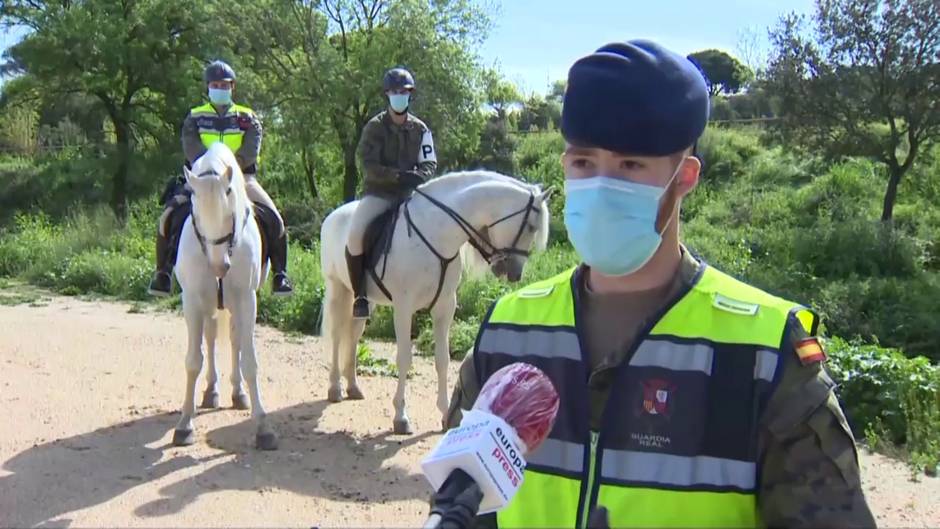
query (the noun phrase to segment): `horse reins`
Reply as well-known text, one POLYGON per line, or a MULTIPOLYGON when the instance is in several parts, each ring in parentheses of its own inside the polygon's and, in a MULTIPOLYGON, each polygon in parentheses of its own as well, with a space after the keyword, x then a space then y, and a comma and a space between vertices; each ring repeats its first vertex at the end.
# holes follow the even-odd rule
MULTIPOLYGON (((191 213, 193 230, 201 247, 203 253, 208 259, 208 246, 216 246, 227 244, 227 252, 230 258, 233 253, 234 247, 237 243, 236 219, 234 213, 232 216, 232 230, 228 235, 215 239, 208 240, 199 230, 195 212, 195 208, 191 213)), ((218 278, 218 285, 217 306, 219 310, 224 309, 222 279, 218 278)), ((246 206, 241 231, 245 230, 250 214, 250 210, 246 206)), ((226 189, 226 196, 230 195, 232 191, 231 185, 226 189)), ((217 174, 212 172, 208 172, 199 174, 200 177, 210 174, 217 174)))
MULTIPOLYGON (((467 235, 469 244, 481 254, 488 264, 492 264, 494 259, 499 260, 504 259, 513 254, 528 256, 530 251, 515 248, 527 225, 530 214, 534 210, 535 194, 530 192, 530 196, 526 206, 487 225, 486 228, 491 228, 520 214, 524 214, 522 221, 510 247, 506 248, 497 248, 490 241, 459 214, 450 207, 419 189, 413 190, 422 196, 447 214, 467 235), (485 243, 490 249, 484 248, 485 243)), ((440 261, 441 269, 437 291, 428 309, 433 308, 440 295, 448 267, 458 256, 459 252, 451 257, 444 257, 430 242, 412 220, 407 201, 404 206, 404 212, 409 230, 413 230, 429 249, 440 261)), ((391 295, 382 287, 383 292, 391 301, 391 295)))
MULTIPOLYGON (((532 211, 538 211, 534 205, 535 199, 535 194, 531 192, 527 203, 524 207, 501 218, 487 225, 486 228, 491 228, 520 214, 524 215, 517 232, 509 248, 497 248, 483 235, 453 209, 433 197, 418 189, 414 191, 421 195, 443 211, 456 222, 469 238, 469 242, 484 258, 488 264, 492 264, 494 258, 504 258, 511 254, 522 255, 528 257, 530 252, 516 247, 525 229, 528 225, 528 220, 532 211), (489 249, 483 247, 484 243, 489 249)), ((431 245, 421 236, 427 245, 431 245)))

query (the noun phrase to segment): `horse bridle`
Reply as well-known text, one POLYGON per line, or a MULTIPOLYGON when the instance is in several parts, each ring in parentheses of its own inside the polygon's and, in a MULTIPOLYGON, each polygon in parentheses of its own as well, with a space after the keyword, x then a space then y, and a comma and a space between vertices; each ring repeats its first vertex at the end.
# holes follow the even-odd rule
POLYGON ((511 213, 487 225, 487 230, 522 213, 523 218, 520 223, 519 228, 510 246, 505 248, 498 248, 490 242, 488 238, 482 234, 460 215, 450 207, 429 195, 419 189, 414 191, 442 210, 456 222, 469 238, 469 243, 481 254, 488 264, 505 259, 512 255, 520 255, 528 257, 531 252, 516 247, 524 231, 528 225, 528 220, 532 211, 539 212, 538 208, 534 205, 536 197, 531 191, 527 204, 522 208, 511 213), (489 248, 484 248, 485 244, 489 248))
MULTIPOLYGON (((191 212, 193 229, 202 249, 204 255, 208 256, 208 246, 215 246, 227 244, 227 252, 230 258, 237 241, 236 221, 234 213, 232 216, 232 230, 228 235, 215 239, 208 239, 199 231, 198 224, 195 212, 195 207, 191 212)), ((221 176, 211 170, 197 175, 200 177, 212 175, 221 176)), ((246 208, 242 229, 247 225, 249 214, 248 208, 246 208)), ((226 197, 232 193, 231 183, 226 190, 226 197)))

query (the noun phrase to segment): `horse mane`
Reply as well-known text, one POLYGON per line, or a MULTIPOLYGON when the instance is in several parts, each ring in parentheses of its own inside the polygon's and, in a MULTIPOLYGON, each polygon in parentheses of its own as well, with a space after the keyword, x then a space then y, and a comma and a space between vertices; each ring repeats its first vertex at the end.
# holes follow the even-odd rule
MULTIPOLYGON (((539 184, 528 183, 513 177, 492 170, 477 170, 459 171, 447 173, 431 180, 422 188, 430 191, 437 187, 466 187, 479 183, 496 181, 512 185, 537 196, 541 194, 543 190, 539 184)), ((489 266, 483 256, 467 242, 460 249, 461 260, 465 272, 472 278, 480 277, 485 274, 489 266)), ((538 205, 540 211, 538 227, 533 239, 535 251, 544 251, 547 247, 550 228, 550 212, 547 201, 541 201, 538 205)))

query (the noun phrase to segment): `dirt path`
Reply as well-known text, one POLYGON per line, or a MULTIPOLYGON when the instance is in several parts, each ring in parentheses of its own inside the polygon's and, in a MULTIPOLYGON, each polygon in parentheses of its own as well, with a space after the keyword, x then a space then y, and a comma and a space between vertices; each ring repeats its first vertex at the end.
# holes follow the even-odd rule
MULTIPOLYGON (((197 444, 184 449, 169 445, 183 391, 185 326, 178 315, 129 312, 129 305, 53 297, 41 303, 0 306, 0 443, 0 526, 271 527, 417 527, 426 519, 428 486, 420 474, 419 461, 439 438, 432 363, 418 357, 408 396, 415 436, 390 435, 393 378, 363 376, 360 381, 367 400, 328 405, 326 401, 327 355, 317 338, 293 338, 266 327, 257 330, 263 397, 281 438, 280 451, 260 453, 252 449, 253 433, 248 412, 226 409, 202 414, 196 418, 197 444)), ((863 470, 870 500, 882 527, 940 527, 940 479, 926 478, 913 484, 905 466, 878 456, 864 455, 863 470)), ((230 406, 229 356, 220 354, 222 406, 230 406)), ((375 354, 391 358, 391 347, 378 343, 375 354)), ((448 384, 452 387, 457 366, 454 362, 448 384)))

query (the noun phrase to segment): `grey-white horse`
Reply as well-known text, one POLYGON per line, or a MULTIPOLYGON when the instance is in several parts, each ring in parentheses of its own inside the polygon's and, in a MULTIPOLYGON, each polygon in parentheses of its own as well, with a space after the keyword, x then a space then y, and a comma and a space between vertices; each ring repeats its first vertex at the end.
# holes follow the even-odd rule
MULTIPOLYGON (((515 282, 520 280, 531 249, 543 250, 547 245, 550 218, 549 199, 553 191, 494 172, 481 170, 445 174, 422 185, 400 207, 388 252, 379 265, 385 276, 379 280, 367 279, 367 295, 371 304, 393 306, 397 351, 398 385, 393 401, 394 409, 393 432, 406 435, 412 431, 406 408, 406 378, 412 363, 412 318, 416 311, 430 307, 433 325, 435 363, 438 379, 437 405, 443 421, 448 408, 447 371, 449 360, 449 335, 456 308, 456 291, 464 271, 481 274, 488 267, 495 275, 515 282)), ((323 222, 321 230, 321 264, 325 285, 322 334, 329 341, 332 354, 328 398, 334 402, 342 401, 341 368, 347 384, 346 396, 351 399, 363 399, 356 377, 357 345, 364 331, 365 321, 352 318, 353 295, 345 259, 345 249, 351 218, 358 202, 350 202, 331 212, 323 222)))

